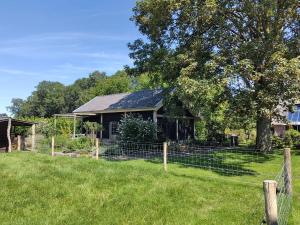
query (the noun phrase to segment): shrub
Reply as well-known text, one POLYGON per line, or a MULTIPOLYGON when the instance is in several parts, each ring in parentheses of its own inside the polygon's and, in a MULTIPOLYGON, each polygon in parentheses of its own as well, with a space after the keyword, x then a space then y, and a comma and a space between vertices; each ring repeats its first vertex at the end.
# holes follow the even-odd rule
POLYGON ((101 130, 102 130, 102 125, 98 124, 100 123, 94 122, 90 122, 88 121, 84 123, 83 126, 86 131, 92 138, 96 138, 96 133, 101 130))
POLYGON ((292 129, 290 129, 285 132, 284 143, 284 145, 287 147, 293 147, 295 145, 299 145, 300 141, 300 132, 297 132, 299 131, 292 129))
POLYGON ((92 151, 93 147, 93 140, 87 137, 79 137, 81 138, 73 139, 72 139, 67 142, 67 146, 66 146, 68 150, 73 151, 85 151, 87 152, 92 151))
MULTIPOLYGON (((76 151, 81 152, 89 152, 93 150, 94 148, 94 142, 91 138, 87 137, 82 137, 74 139, 72 139, 67 136, 61 135, 59 135, 55 137, 55 142, 56 150, 61 151, 68 152, 72 152, 76 151)), ((51 146, 51 138, 47 138, 48 145, 51 146)))
POLYGON ((119 134, 119 138, 121 141, 142 142, 155 142, 157 139, 157 126, 153 121, 149 120, 145 120, 140 116, 135 117, 135 116, 131 114, 121 119, 118 129, 119 134))
POLYGON ((285 144, 284 145, 284 141, 283 138, 281 138, 277 136, 273 136, 272 139, 272 146, 275 148, 283 148, 285 144))

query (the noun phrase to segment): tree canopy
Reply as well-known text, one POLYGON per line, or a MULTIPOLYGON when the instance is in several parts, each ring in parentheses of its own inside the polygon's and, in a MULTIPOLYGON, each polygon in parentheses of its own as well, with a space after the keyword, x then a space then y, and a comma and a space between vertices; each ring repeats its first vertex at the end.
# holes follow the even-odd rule
POLYGON ((192 109, 201 111, 207 120, 220 119, 220 115, 230 122, 234 117, 243 118, 247 121, 256 120, 257 128, 257 148, 266 151, 271 149, 271 122, 274 117, 281 116, 280 111, 292 107, 299 95, 300 61, 299 55, 300 49, 299 37, 300 31, 300 6, 298 0, 260 0, 208 0, 204 1, 184 0, 143 0, 136 3, 132 19, 146 38, 137 40, 129 45, 131 52, 130 56, 134 61, 134 67, 127 70, 132 74, 136 75, 146 72, 154 77, 158 76, 175 89, 179 99, 192 109))
MULTIPOLYGON (((20 99, 12 99, 11 104, 7 109, 16 117, 50 117, 56 114, 65 113, 69 113, 96 96, 101 95, 107 95, 111 94, 129 92, 136 89, 140 86, 138 79, 132 78, 123 71, 119 71, 111 76, 107 76, 104 72, 95 71, 87 77, 76 80, 73 84, 66 86, 58 82, 43 81, 38 84, 35 90, 26 100, 20 99)), ((143 85, 149 86, 146 80, 143 85)))

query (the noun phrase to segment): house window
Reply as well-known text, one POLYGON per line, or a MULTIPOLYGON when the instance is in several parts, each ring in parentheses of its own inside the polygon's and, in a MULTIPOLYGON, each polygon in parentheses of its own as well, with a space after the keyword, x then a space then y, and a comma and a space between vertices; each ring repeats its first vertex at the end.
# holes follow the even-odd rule
POLYGON ((111 124, 111 134, 113 135, 117 135, 118 133, 118 122, 114 121, 112 121, 111 124))

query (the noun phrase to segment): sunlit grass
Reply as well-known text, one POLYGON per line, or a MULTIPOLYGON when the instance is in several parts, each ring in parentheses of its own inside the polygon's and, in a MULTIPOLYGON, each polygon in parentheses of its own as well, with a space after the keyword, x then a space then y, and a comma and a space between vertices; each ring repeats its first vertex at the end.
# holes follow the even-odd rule
MULTIPOLYGON (((253 224, 259 224, 263 214, 263 203, 262 182, 264 178, 272 179, 261 174, 268 174, 277 173, 281 157, 260 163, 251 163, 245 166, 257 171, 256 175, 225 176, 215 171, 170 164, 166 174, 161 164, 141 160, 123 161, 109 161, 101 160, 97 161, 89 158, 78 158, 74 159, 60 157, 52 158, 46 154, 22 153, 0 154, 0 218, 1 224, 115 224, 253 224)), ((294 208, 289 224, 300 224, 300 200, 298 194, 300 190, 300 155, 293 157, 294 185, 294 208)))

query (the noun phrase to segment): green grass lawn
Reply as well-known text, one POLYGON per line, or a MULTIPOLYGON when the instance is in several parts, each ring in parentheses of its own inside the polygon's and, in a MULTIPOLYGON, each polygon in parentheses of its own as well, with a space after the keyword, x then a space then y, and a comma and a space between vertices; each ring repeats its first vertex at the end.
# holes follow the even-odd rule
MULTIPOLYGON (((20 153, 0 154, 0 224, 7 224, 107 224, 179 224, 226 224, 259 224, 263 215, 263 201, 262 182, 264 178, 269 179, 273 178, 271 174, 276 174, 282 159, 278 156, 264 162, 249 163, 242 166, 256 171, 257 175, 226 176, 222 173, 177 165, 169 165, 167 173, 163 172, 162 164, 136 160, 119 162, 101 160, 97 161, 89 158, 78 158, 74 159, 60 157, 52 158, 48 155, 25 152, 20 153), (270 173, 270 177, 258 174, 265 174, 270 173)), ((288 224, 300 224, 300 180, 300 155, 293 155, 294 197, 292 213, 288 224)))

